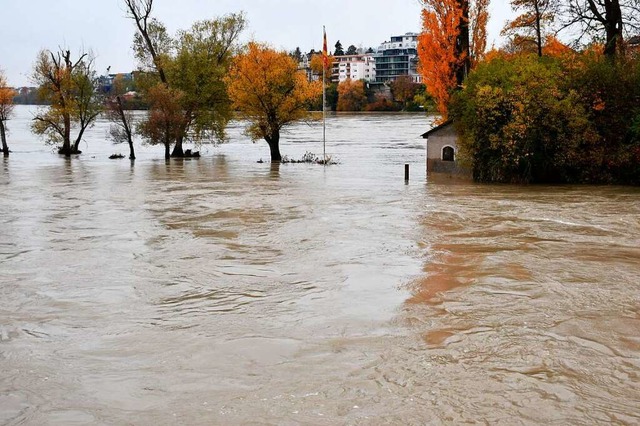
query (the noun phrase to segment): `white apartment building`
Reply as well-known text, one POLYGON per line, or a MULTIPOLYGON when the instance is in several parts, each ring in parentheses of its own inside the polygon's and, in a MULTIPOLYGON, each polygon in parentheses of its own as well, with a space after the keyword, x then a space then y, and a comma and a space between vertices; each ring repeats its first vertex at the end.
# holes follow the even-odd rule
POLYGON ((375 82, 376 78, 376 63, 373 55, 365 54, 359 54, 357 55, 347 55, 335 57, 332 66, 332 70, 331 81, 334 82, 340 83, 348 79, 354 81, 363 80, 367 82, 375 82))

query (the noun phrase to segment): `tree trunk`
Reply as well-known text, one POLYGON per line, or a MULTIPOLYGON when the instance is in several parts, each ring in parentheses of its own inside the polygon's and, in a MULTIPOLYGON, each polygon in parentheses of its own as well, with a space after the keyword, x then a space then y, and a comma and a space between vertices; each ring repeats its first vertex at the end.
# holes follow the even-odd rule
POLYGON ((123 107, 122 101, 120 96, 116 96, 117 105, 118 109, 118 113, 127 137, 127 141, 130 149, 130 154, 129 158, 132 160, 135 160, 134 145, 133 145, 131 128, 123 107))
POLYGON ((171 152, 171 157, 184 157, 183 144, 183 136, 179 136, 176 140, 174 148, 172 154, 171 152))
POLYGON ((167 160, 171 158, 170 142, 166 142, 164 143, 165 147, 165 159, 167 159, 167 160))
POLYGON ((542 57, 542 45, 541 22, 541 12, 539 6, 538 0, 534 1, 535 15, 536 22, 535 23, 536 36, 537 48, 538 57, 542 57))
POLYGON ((71 127, 71 122, 69 114, 64 114, 64 127, 63 144, 58 153, 67 156, 65 157, 70 157, 72 153, 70 137, 71 127))
POLYGON ((2 150, 4 154, 5 157, 9 155, 9 149, 6 142, 6 132, 4 122, 3 120, 0 120, 0 136, 2 143, 2 150))
POLYGON ((455 47, 456 59, 459 61, 456 67, 456 77, 457 85, 461 86, 468 74, 470 69, 470 42, 469 19, 469 0, 457 0, 458 4, 462 11, 462 15, 458 27, 458 34, 455 47))
POLYGON ((134 160, 136 159, 134 151, 134 147, 133 142, 131 139, 131 137, 129 137, 128 142, 130 150, 130 154, 129 158, 132 160, 134 160))
POLYGON ((604 27, 606 35, 606 40, 604 50, 604 54, 609 58, 615 58, 618 53, 620 53, 623 46, 623 25, 622 12, 619 0, 606 0, 602 3, 592 0, 588 0, 588 5, 594 20, 601 23, 604 27), (604 5, 604 14, 598 7, 604 5))
POLYGON ((268 144, 270 149, 271 161, 274 162, 280 162, 282 159, 279 148, 279 132, 276 132, 275 134, 265 138, 268 144))
POLYGON ((73 148, 72 153, 75 154, 81 154, 81 152, 79 149, 79 145, 80 143, 86 127, 82 127, 73 145, 73 148))
POLYGON ((622 20, 622 14, 618 2, 614 2, 609 13, 607 13, 607 23, 605 24, 606 32, 606 43, 604 53, 607 57, 613 58, 619 53, 623 44, 623 34, 622 29, 623 25, 622 20))

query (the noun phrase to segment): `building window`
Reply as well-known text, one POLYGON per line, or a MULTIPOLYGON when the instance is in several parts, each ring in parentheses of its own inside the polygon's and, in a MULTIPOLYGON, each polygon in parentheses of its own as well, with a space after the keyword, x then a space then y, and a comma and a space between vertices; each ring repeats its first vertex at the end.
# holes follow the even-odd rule
POLYGON ((449 146, 445 146, 442 150, 442 160, 445 161, 454 161, 455 157, 455 152, 453 147, 449 146))

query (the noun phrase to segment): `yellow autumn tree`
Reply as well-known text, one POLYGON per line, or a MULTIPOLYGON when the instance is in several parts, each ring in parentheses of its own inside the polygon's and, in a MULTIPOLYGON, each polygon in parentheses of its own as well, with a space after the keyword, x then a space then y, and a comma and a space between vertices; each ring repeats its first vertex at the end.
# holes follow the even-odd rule
POLYGON ((246 130, 248 135, 254 140, 263 139, 269 144, 272 163, 282 160, 279 147, 281 129, 308 116, 307 104, 321 94, 322 82, 309 82, 304 72, 298 70, 296 62, 286 52, 277 51, 264 44, 250 42, 245 51, 234 58, 228 74, 225 78, 233 108, 240 112, 250 123, 246 130))
MULTIPOLYGON (((312 55, 310 62, 310 67, 313 73, 317 75, 322 76, 323 67, 324 63, 322 53, 312 55)), ((328 81, 331 75, 332 65, 335 60, 334 56, 329 55, 326 64, 325 71, 325 75, 328 81)))
POLYGON ((7 82, 2 70, 0 70, 0 137, 2 144, 2 151, 5 157, 9 155, 9 149, 6 140, 6 127, 5 122, 9 119, 13 109, 13 99, 15 95, 15 91, 7 86, 7 82))
POLYGON ((488 19, 488 0, 476 0, 472 2, 468 0, 422 0, 423 7, 422 14, 422 32, 419 37, 418 51, 420 62, 419 70, 422 75, 427 91, 434 99, 442 121, 446 120, 448 116, 448 106, 451 94, 455 88, 460 86, 470 70, 481 59, 486 47, 486 27, 488 19))

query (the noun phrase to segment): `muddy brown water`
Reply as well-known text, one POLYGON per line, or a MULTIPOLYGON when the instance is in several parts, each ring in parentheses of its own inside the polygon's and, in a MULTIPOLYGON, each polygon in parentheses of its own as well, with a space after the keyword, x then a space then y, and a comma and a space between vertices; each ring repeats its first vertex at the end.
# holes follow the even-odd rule
MULTIPOLYGON (((242 135, 241 123, 232 123, 228 144, 202 147, 202 159, 163 161, 161 148, 139 147, 137 162, 107 160, 109 154, 127 149, 106 143, 107 123, 100 121, 90 134, 81 158, 61 159, 27 132, 31 109, 20 106, 10 128, 11 157, 3 160, 0 179, 0 425, 129 424, 299 424, 322 425, 351 424, 640 424, 640 192, 637 188, 560 186, 554 187, 487 186, 425 179, 424 145, 418 137, 430 123, 421 115, 365 115, 330 117, 328 152, 342 163, 337 166, 256 163, 269 155, 265 143, 253 144, 242 135), (411 181, 404 183, 404 163, 411 165, 411 181)), ((282 141, 282 153, 298 159, 307 151, 322 153, 319 126, 300 124, 282 141)))

